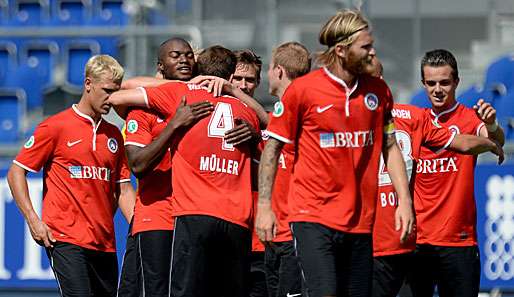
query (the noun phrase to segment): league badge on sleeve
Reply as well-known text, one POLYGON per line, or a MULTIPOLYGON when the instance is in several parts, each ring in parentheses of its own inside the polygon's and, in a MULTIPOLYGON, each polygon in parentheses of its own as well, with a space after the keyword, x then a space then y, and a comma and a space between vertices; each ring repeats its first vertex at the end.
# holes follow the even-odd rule
POLYGON ((366 107, 371 111, 372 111, 376 110, 379 105, 379 100, 377 96, 373 93, 368 93, 364 98, 364 102, 366 107))
POLYGON ((284 110, 283 102, 279 101, 275 103, 274 106, 273 116, 278 117, 279 117, 283 114, 284 110))
POLYGON ((26 142, 24 145, 24 148, 27 149, 31 148, 34 144, 35 143, 35 139, 34 136, 31 136, 26 142))
POLYGON ((127 131, 130 133, 135 133, 138 129, 138 124, 136 120, 129 120, 127 124, 127 131))
POLYGON ((115 153, 117 152, 118 148, 118 144, 115 138, 109 138, 107 142, 107 146, 110 152, 114 154, 115 153))

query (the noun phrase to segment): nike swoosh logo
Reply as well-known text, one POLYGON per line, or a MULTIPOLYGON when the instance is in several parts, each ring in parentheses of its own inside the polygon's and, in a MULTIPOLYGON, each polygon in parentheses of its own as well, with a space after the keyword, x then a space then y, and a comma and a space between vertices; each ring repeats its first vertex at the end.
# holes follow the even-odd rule
POLYGON ((157 118, 156 122, 157 120, 157 123, 161 123, 165 121, 164 120, 160 118, 157 118))
MULTIPOLYGON (((328 105, 323 107, 318 106, 316 110, 318 113, 322 113, 327 110, 333 107, 333 104, 328 105)), ((290 295, 293 296, 298 296, 296 295, 290 295)))
POLYGON ((286 296, 289 297, 301 296, 302 294, 301 293, 295 294, 291 294, 287 293, 286 296))
POLYGON ((79 140, 72 142, 68 141, 67 144, 68 147, 71 147, 83 141, 82 140, 81 138, 80 140, 79 140))

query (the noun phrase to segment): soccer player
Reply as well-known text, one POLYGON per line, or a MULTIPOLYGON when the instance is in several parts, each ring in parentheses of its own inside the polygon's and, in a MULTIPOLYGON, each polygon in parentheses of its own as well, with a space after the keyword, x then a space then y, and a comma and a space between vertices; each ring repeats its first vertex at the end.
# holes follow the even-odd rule
MULTIPOLYGON (((266 281, 270 297, 301 296, 302 288, 301 272, 295 252, 292 235, 288 223, 288 208, 287 199, 294 158, 294 146, 290 144, 285 144, 280 154, 272 195, 272 208, 276 216, 276 234, 271 243, 266 245, 265 252, 266 281)), ((273 50, 268 72, 270 94, 281 99, 284 93, 293 80, 308 73, 311 66, 310 52, 302 44, 295 42, 288 42, 280 45, 273 50)))
MULTIPOLYGON (((415 235, 402 243, 398 239, 399 231, 395 230, 394 221, 394 214, 397 204, 397 196, 382 159, 381 159, 379 175, 379 185, 378 202, 373 233, 374 266, 373 279, 373 297, 396 297, 412 264, 412 253, 415 248, 415 235)), ((491 151, 499 156, 499 163, 503 162, 503 152, 501 147, 487 138, 470 135, 459 135, 434 123, 423 109, 411 105, 401 104, 394 104, 393 115, 396 131, 395 135, 406 165, 411 187, 414 185, 414 171, 422 145, 436 152, 446 149, 466 154, 477 154, 487 151, 491 151)), ((376 77, 382 77, 382 66, 378 58, 374 57, 368 73, 376 77)))
POLYGON ((258 56, 252 51, 248 49, 242 50, 234 51, 235 56, 236 54, 237 64, 236 69, 234 73, 230 78, 230 82, 247 94, 253 97, 256 90, 260 83, 260 77, 262 66, 262 62, 258 56))
MULTIPOLYGON (((414 192, 414 200, 417 222, 417 245, 413 265, 424 268, 413 270, 410 281, 414 296, 432 296, 436 284, 440 296, 478 296, 480 281, 480 262, 476 231, 476 209, 474 195, 474 169, 476 162, 476 156, 462 155, 448 150, 437 154, 423 147, 420 152, 420 158, 417 164, 414 192)), ((480 99, 474 109, 467 108, 457 102, 455 95, 459 80, 456 58, 448 51, 440 49, 427 52, 421 61, 421 71, 422 81, 432 105, 431 109, 426 111, 432 121, 459 134, 478 135, 492 139, 503 145, 504 141, 503 129, 496 123, 496 112, 492 106, 480 99)))
MULTIPOLYGON (((259 130, 259 123, 255 112, 235 98, 230 96, 215 97, 197 84, 172 82, 160 86, 120 91, 112 97, 110 102, 114 104, 129 104, 146 105, 168 118, 173 114, 178 105, 190 102, 208 101, 216 105, 210 116, 197 122, 184 131, 179 143, 172 153, 172 181, 173 191, 172 208, 175 218, 171 276, 172 296, 231 296, 246 297, 248 262, 251 240, 250 232, 252 204, 250 170, 250 148, 248 144, 235 146, 229 144, 224 140, 225 132, 234 127, 234 118, 239 117, 251 123, 255 129, 259 130)), ((236 58, 232 52, 220 46, 213 46, 206 49, 198 56, 197 65, 199 74, 219 76, 227 80, 235 72, 236 58)))
MULTIPOLYGON (((170 285, 171 246, 173 235, 173 223, 171 205, 172 193, 171 182, 171 156, 168 152, 170 145, 181 126, 187 126, 192 121, 197 120, 191 110, 191 106, 179 106, 173 119, 167 121, 158 114, 148 109, 138 108, 130 110, 126 119, 126 140, 125 144, 130 168, 139 181, 137 198, 134 211, 134 216, 131 239, 138 242, 135 246, 139 255, 133 259, 125 258, 124 263, 132 266, 123 268, 124 272, 131 273, 135 270, 136 265, 128 263, 139 261, 142 284, 142 291, 145 295, 156 296, 168 296, 170 285)), ((181 38, 171 38, 162 43, 159 49, 157 69, 165 79, 174 80, 188 80, 192 77, 195 64, 193 51, 188 42, 181 38)), ((135 282, 131 279, 122 277, 118 297, 128 296, 139 292, 135 282)), ((212 105, 203 103, 208 110, 212 105)), ((201 114, 203 109, 198 109, 201 114)))
POLYGON ((370 63, 375 51, 367 20, 358 11, 344 10, 339 12, 324 25, 319 36, 320 43, 328 47, 317 59, 323 67, 293 81, 286 91, 280 103, 276 105, 268 127, 269 138, 260 161, 259 184, 259 198, 257 214, 257 231, 262 241, 271 241, 275 236, 276 217, 271 205, 271 193, 279 155, 285 143, 294 144, 296 153, 288 197, 289 217, 296 248, 309 296, 370 296, 372 280, 372 227, 375 213, 378 178, 378 162, 382 152, 399 197, 396 219, 402 230, 400 237, 404 241, 412 230, 413 220, 412 205, 404 163, 394 137, 394 127, 391 116, 393 102, 390 91, 384 81, 365 74, 365 66, 370 63))
POLYGON ((8 180, 13 196, 29 227, 32 236, 37 243, 45 247, 62 296, 115 296, 118 270, 117 263, 113 219, 118 204, 129 222, 132 215, 132 209, 135 197, 130 182, 122 136, 117 127, 103 120, 102 115, 108 113, 110 106, 107 102, 110 95, 119 89, 124 71, 115 59, 106 55, 98 55, 90 58, 85 67, 84 91, 79 103, 66 110, 47 119, 41 123, 19 153, 8 173, 8 180), (29 196, 26 177, 27 172, 38 172, 42 167, 44 171, 44 185, 42 219, 34 212, 29 196))

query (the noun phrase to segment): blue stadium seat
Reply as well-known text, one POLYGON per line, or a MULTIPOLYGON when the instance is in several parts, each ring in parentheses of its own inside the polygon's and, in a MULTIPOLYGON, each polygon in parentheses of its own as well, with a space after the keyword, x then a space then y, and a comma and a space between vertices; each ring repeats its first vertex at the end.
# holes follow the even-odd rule
POLYGON ((8 75, 12 73, 16 70, 17 64, 17 49, 15 44, 11 42, 5 41, 0 41, 0 65, 2 65, 0 68, 0 86, 4 85, 6 81, 8 75))
POLYGON ((9 23, 9 25, 14 26, 37 26, 45 24, 49 21, 50 17, 50 9, 48 0, 13 0, 14 4, 9 23))
POLYGON ((496 102, 495 106, 497 113, 497 117, 498 121, 504 129, 505 135, 508 139, 514 140, 514 92, 504 97, 500 100, 496 102))
POLYGON ((26 109, 25 92, 21 89, 0 88, 0 142, 4 143, 7 142, 16 142, 22 135, 22 122, 26 113, 26 109))
POLYGON ((44 78, 38 73, 38 69, 28 64, 23 65, 19 65, 16 72, 13 73, 7 77, 5 85, 6 87, 17 88, 21 88, 25 91, 27 99, 26 101, 28 110, 33 110, 33 109, 42 107, 42 90, 44 86, 44 78))
POLYGON ((420 89, 413 94, 411 98, 410 104, 423 108, 430 108, 431 106, 431 104, 425 89, 423 88, 424 89, 420 89))
POLYGON ((124 12, 123 7, 123 0, 98 0, 97 5, 97 11, 95 21, 97 25, 111 25, 122 26, 128 24, 128 15, 124 12))
POLYGON ((8 25, 9 15, 9 4, 7 0, 0 0, 0 25, 3 26, 8 25))
POLYGON ((84 77, 84 67, 88 59, 92 56, 100 53, 100 46, 98 42, 94 40, 74 40, 69 42, 64 53, 64 60, 66 67, 66 79, 67 83, 75 87, 81 87, 83 83, 84 77))
POLYGON ((466 106, 472 108, 475 103, 481 98, 484 98, 484 93, 482 88, 478 86, 474 85, 473 85, 459 94, 457 97, 457 101, 466 106))
POLYGON ((49 84, 53 81, 52 76, 56 65, 58 64, 59 48, 56 42, 52 41, 36 40, 31 40, 26 42, 20 52, 20 65, 27 65, 35 69, 35 71, 40 78, 43 87, 49 84))
POLYGON ((53 13, 52 16, 52 24, 61 26, 74 25, 83 25, 87 23, 92 17, 92 5, 91 0, 54 0, 52 8, 53 13))
POLYGON ((514 55, 508 55, 498 59, 489 65, 486 71, 485 77, 484 88, 487 91, 495 91, 502 96, 504 96, 511 91, 514 90, 514 55))

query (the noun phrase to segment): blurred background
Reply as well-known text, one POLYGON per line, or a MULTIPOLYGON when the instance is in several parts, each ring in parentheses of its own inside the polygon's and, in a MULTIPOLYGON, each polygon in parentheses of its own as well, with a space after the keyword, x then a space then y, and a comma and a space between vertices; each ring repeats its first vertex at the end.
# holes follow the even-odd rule
MULTIPOLYGON (((80 98, 84 64, 90 56, 100 53, 110 54, 119 60, 126 69, 126 76, 155 75, 157 49, 161 42, 173 36, 185 37, 196 48, 219 44, 234 50, 249 48, 263 58, 262 82, 255 96, 269 108, 276 99, 268 95, 267 71, 271 49, 283 41, 300 41, 313 52, 324 49, 318 44, 317 35, 323 23, 340 8, 359 8, 371 20, 377 53, 385 68, 384 77, 393 91, 397 102, 428 106, 429 102, 421 86, 419 62, 425 51, 437 48, 449 49, 457 57, 461 79, 458 100, 469 107, 482 97, 497 108, 498 118, 508 138, 506 165, 497 166, 492 155, 480 156, 476 174, 475 189, 479 213, 478 218, 480 247, 482 254, 482 288, 485 296, 505 296, 514 289, 514 164, 512 156, 514 149, 514 0, 316 0, 145 0, 0 0, 0 296, 20 296, 28 294, 39 296, 56 296, 56 284, 43 251, 33 243, 9 192, 5 177, 6 170, 25 139, 32 134, 34 127, 46 117, 70 106, 80 98)), ((33 174, 30 186, 36 208, 41 208, 41 177, 33 174)), ((117 217, 118 245, 122 256, 126 224, 117 217)), ((112 112, 108 118, 118 124, 123 124, 112 112)))

